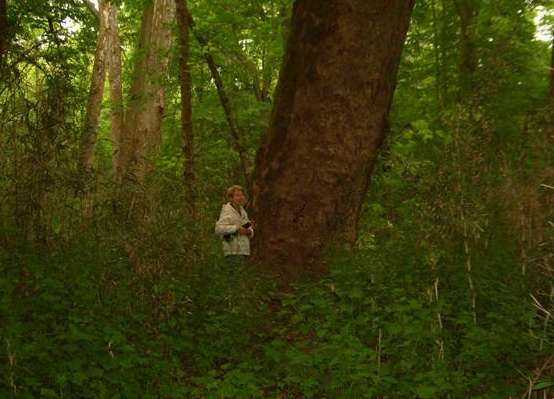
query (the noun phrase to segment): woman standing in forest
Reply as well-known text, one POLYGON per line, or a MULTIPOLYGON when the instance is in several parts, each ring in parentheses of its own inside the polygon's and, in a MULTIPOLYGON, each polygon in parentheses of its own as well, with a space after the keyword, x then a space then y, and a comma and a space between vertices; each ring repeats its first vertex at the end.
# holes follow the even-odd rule
POLYGON ((226 197, 229 202, 223 205, 221 211, 218 221, 216 222, 215 229, 216 234, 222 237, 223 241, 223 250, 225 258, 230 265, 237 266, 243 266, 250 253, 250 241, 254 233, 252 224, 243 206, 245 205, 246 199, 241 187, 237 185, 233 185, 226 190, 226 197))

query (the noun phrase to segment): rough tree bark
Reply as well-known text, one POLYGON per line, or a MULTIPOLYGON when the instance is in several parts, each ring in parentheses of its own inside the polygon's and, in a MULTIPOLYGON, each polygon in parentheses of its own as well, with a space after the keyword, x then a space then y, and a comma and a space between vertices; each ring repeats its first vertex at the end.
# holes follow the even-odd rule
MULTIPOLYGON (((119 223, 126 226, 125 249, 134 271, 140 274, 149 270, 149 264, 143 260, 142 240, 148 233, 148 211, 144 201, 143 190, 136 188, 141 186, 147 174, 152 170, 154 158, 157 154, 161 138, 161 128, 164 109, 164 83, 167 73, 175 5, 174 0, 154 0, 146 5, 143 14, 137 49, 135 54, 133 72, 123 127, 120 133, 112 131, 114 146, 114 177, 118 187, 114 199, 114 213, 119 223)), ((118 40, 113 33, 111 43, 113 74, 110 84, 112 91, 112 101, 115 108, 111 111, 123 112, 119 98, 121 85, 120 52, 118 40)))
POLYGON ((356 225, 378 149, 383 140, 396 80, 396 75, 414 0, 331 0, 323 2, 316 0, 297 0, 294 5, 291 31, 277 89, 268 133, 258 153, 252 189, 254 213, 258 226, 254 247, 257 259, 286 281, 319 269, 317 259, 334 238, 352 243, 356 237, 356 225))
POLYGON ((192 124, 191 82, 191 75, 188 63, 189 55, 189 15, 186 0, 175 0, 176 6, 176 16, 178 29, 179 43, 179 67, 180 79, 181 113, 182 146, 183 164, 183 178, 186 191, 186 209, 189 220, 196 220, 195 176, 194 165, 194 138, 192 124))
POLYGON ((94 156, 97 137, 97 131, 103 96, 106 71, 106 45, 108 38, 107 30, 108 24, 108 4, 103 0, 99 1, 99 28, 97 36, 95 55, 92 71, 88 102, 86 109, 84 128, 81 144, 80 155, 80 170, 86 175, 91 169, 94 162, 94 156))
POLYGON ((116 177, 120 166, 120 145, 121 137, 124 127, 124 114, 123 103, 122 82, 121 78, 122 74, 122 55, 118 27, 118 9, 115 4, 109 3, 108 20, 108 33, 107 60, 111 110, 111 129, 112 151, 112 168, 116 177))
MULTIPOLYGON (((101 20, 101 13, 90 0, 84 0, 84 3, 92 14, 94 14, 105 27, 104 49, 104 68, 107 69, 108 75, 111 106, 111 128, 112 150, 112 166, 115 177, 119 169, 120 145, 121 136, 124 126, 124 116, 122 86, 121 74, 122 68, 122 57, 121 46, 118 29, 118 10, 117 5, 108 0, 101 2, 105 10, 105 21, 101 20)), ((103 91, 103 86, 105 76, 102 80, 101 90, 103 91)), ((91 81, 91 87, 96 85, 91 81)), ((82 157, 87 157, 83 153, 82 157)))
POLYGON ((142 182, 147 173, 151 170, 153 159, 157 153, 161 138, 161 126, 164 109, 164 80, 167 72, 168 62, 168 52, 171 42, 171 23, 174 17, 174 0, 155 0, 146 6, 143 16, 136 61, 134 68, 124 132, 121 138, 120 147, 119 167, 117 173, 117 180, 128 178, 133 181, 142 182))

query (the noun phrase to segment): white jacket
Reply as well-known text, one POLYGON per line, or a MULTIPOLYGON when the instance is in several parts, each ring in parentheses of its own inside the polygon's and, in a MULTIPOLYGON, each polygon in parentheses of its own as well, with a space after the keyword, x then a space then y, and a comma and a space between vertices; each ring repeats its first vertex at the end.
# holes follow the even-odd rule
MULTIPOLYGON (((250 255, 250 237, 243 235, 234 234, 232 233, 237 233, 238 227, 250 221, 247 214, 243 207, 240 208, 240 213, 229 203, 222 205, 221 213, 215 227, 215 233, 222 237, 223 245, 223 251, 225 256, 230 255, 250 255), (233 234, 230 240, 223 239, 223 236, 228 234, 233 234)), ((253 236, 253 230, 251 226, 250 229, 253 236)))

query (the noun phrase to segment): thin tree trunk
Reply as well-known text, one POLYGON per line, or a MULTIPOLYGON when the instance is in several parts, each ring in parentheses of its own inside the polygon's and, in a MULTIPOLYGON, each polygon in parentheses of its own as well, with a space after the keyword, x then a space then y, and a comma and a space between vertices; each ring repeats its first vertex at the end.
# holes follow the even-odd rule
POLYGON ((440 0, 441 8, 441 18, 440 41, 440 56, 441 62, 440 64, 442 80, 441 89, 441 96, 443 100, 445 107, 448 100, 448 65, 447 58, 448 60, 447 50, 449 39, 447 29, 449 16, 447 10, 447 0, 440 0))
POLYGON ((264 48, 262 59, 262 78, 260 94, 260 101, 266 102, 269 97, 269 93, 273 77, 273 70, 272 66, 271 59, 268 55, 267 49, 264 48))
POLYGON ((459 94, 459 99, 461 102, 472 101, 476 93, 475 72, 477 68, 477 56, 476 45, 477 23, 479 12, 480 0, 454 0, 456 10, 460 19, 460 47, 459 70, 459 85, 460 89, 459 94))
POLYGON ((1 63, 4 55, 7 50, 8 46, 9 38, 8 40, 9 34, 9 29, 7 15, 7 9, 6 0, 0 0, 0 63, 1 63))
POLYGON ((144 11, 135 66, 130 91, 130 97, 126 116, 124 133, 121 138, 118 180, 126 176, 134 181, 142 182, 147 174, 152 168, 154 159, 157 154, 161 138, 161 127, 164 108, 164 80, 167 74, 168 62, 168 53, 171 41, 171 23, 174 17, 174 0, 153 0, 144 11))
POLYGON ((252 193, 255 219, 258 226, 255 242, 256 257, 285 281, 310 271, 318 271, 318 258, 334 239, 351 243, 356 239, 356 227, 378 149, 383 141, 396 80, 397 71, 414 1, 404 0, 331 0, 323 2, 316 0, 300 0, 295 2, 290 35, 277 89, 268 134, 257 156, 252 193))
POLYGON ((105 1, 101 0, 99 4, 99 25, 94 62, 92 72, 89 96, 86 110, 84 128, 81 145, 80 156, 80 169, 85 174, 84 179, 91 169, 94 162, 94 155, 97 137, 97 131, 104 90, 104 85, 106 70, 106 52, 108 17, 108 8, 105 1))
POLYGON ((242 170, 246 184, 248 185, 250 180, 249 171, 249 166, 248 157, 245 149, 242 143, 241 133, 236 120, 232 107, 230 99, 227 94, 220 73, 213 57, 208 50, 208 42, 198 31, 194 29, 194 23, 191 17, 189 20, 189 24, 197 40, 202 47, 203 55, 208 65, 211 74, 216 86, 221 105, 222 105, 231 134, 233 146, 239 156, 242 170))
POLYGON ((549 141, 554 143, 554 83, 554 29, 552 35, 552 48, 550 58, 550 87, 548 100, 549 108, 550 122, 549 120, 550 126, 550 136, 549 141))
POLYGON ((262 92, 262 83, 260 78, 258 69, 255 63, 249 59, 242 48, 240 48, 240 42, 235 53, 238 60, 249 74, 252 79, 252 86, 255 96, 258 101, 263 101, 262 92))
MULTIPOLYGON (((553 46, 551 50, 551 64, 549 73, 550 77, 549 96, 549 110, 547 120, 547 124, 544 130, 544 144, 543 148, 544 150, 545 164, 550 166, 550 168, 545 168, 545 172, 551 176, 554 174, 554 150, 553 152, 554 144, 554 31, 552 40, 553 46)), ((547 215, 554 215, 554 196, 551 191, 549 195, 545 195, 544 210, 551 210, 544 213, 547 215)))
POLYGON ((435 61, 435 83, 437 106, 439 113, 444 109, 444 105, 443 90, 442 90, 444 78, 442 75, 443 68, 441 67, 443 61, 441 56, 442 54, 442 48, 441 38, 439 34, 439 23, 437 15, 436 5, 435 0, 431 1, 432 14, 433 36, 433 49, 435 61))
POLYGON ((124 127, 124 115, 122 85, 122 61, 121 46, 118 29, 118 12, 117 5, 109 3, 108 24, 108 35, 107 58, 109 87, 111 108, 111 130, 112 152, 112 168, 114 176, 118 176, 120 165, 120 145, 121 137, 124 127))
POLYGON ((194 164, 194 138, 192 124, 191 83, 191 75, 188 63, 189 55, 189 26, 188 22, 189 16, 186 0, 175 0, 176 6, 176 16, 178 28, 179 40, 180 87, 181 101, 181 119, 182 141, 183 169, 183 178, 186 191, 186 210, 189 221, 194 221, 196 217, 195 175, 194 164))

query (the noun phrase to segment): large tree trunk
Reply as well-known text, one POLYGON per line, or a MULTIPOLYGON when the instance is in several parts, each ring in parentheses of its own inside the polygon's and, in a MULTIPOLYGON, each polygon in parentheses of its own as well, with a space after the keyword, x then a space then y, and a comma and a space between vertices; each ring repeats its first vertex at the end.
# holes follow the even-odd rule
POLYGON ((352 243, 356 237, 356 226, 378 149, 383 140, 396 80, 396 75, 414 1, 408 0, 331 0, 323 2, 318 0, 298 0, 294 6, 291 30, 274 104, 268 135, 258 154, 252 191, 255 218, 258 222, 255 249, 258 260, 280 274, 285 281, 317 267, 317 259, 334 238, 352 243))
POLYGON ((172 33, 171 26, 174 16, 175 0, 154 0, 146 6, 144 11, 128 101, 124 128, 117 144, 117 137, 115 141, 119 151, 116 162, 117 167, 115 177, 116 182, 121 182, 121 190, 116 194, 115 213, 121 223, 127 226, 125 248, 132 266, 136 273, 144 273, 149 271, 149 265, 142 256, 144 250, 143 241, 149 231, 148 222, 148 211, 144 200, 143 191, 136 187, 144 182, 146 176, 153 168, 153 162, 157 154, 161 138, 161 129, 164 110, 164 83, 167 74, 169 54, 172 33))
POLYGON ((109 87, 111 108, 111 130, 112 152, 112 167, 114 176, 117 176, 120 166, 120 143, 122 134, 124 127, 124 116, 122 86, 122 57, 121 46, 118 29, 118 12, 117 5, 110 3, 108 15, 108 35, 107 58, 109 87))
POLYGON ((183 169, 183 178, 186 191, 186 210, 189 221, 193 221, 196 217, 195 175, 194 166, 194 140, 192 124, 191 82, 191 75, 188 63, 189 55, 189 15, 186 0, 175 0, 176 6, 176 16, 178 28, 179 42, 180 91, 181 99, 181 119, 182 141, 183 169))
POLYGON ((144 11, 135 66, 130 91, 130 95, 126 117, 124 133, 121 139, 118 179, 127 177, 134 181, 142 182, 145 176, 152 168, 153 160, 157 154, 161 138, 161 126, 164 109, 164 81, 167 73, 168 61, 168 52, 171 41, 171 23, 174 17, 174 0, 153 0, 144 11))
POLYGON ((89 96, 86 110, 84 128, 81 145, 80 154, 80 169, 85 175, 82 177, 86 178, 86 174, 90 171, 94 162, 94 157, 97 135, 97 131, 103 96, 106 71, 106 45, 108 38, 107 30, 108 24, 108 4, 103 0, 99 4, 99 28, 97 38, 94 62, 92 72, 89 96))

